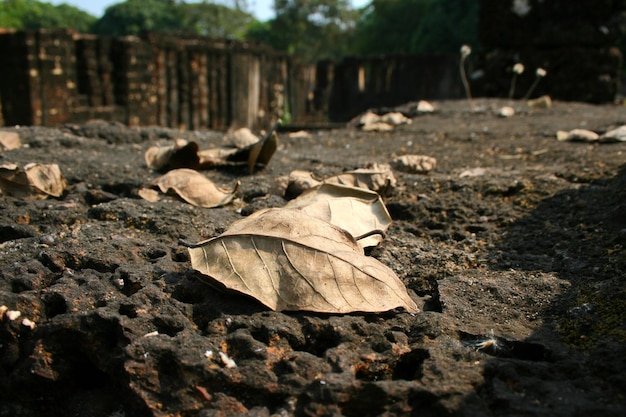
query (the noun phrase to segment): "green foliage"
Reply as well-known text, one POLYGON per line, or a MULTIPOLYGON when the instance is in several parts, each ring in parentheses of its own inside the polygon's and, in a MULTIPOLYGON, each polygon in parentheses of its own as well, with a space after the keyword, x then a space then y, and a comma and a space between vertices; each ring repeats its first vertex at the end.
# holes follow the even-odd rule
POLYGON ((110 36, 135 35, 145 31, 184 33, 219 38, 244 39, 263 41, 278 50, 298 57, 305 62, 313 62, 324 59, 339 59, 348 55, 372 55, 402 53, 443 52, 457 52, 462 44, 478 45, 477 29, 479 0, 374 0, 362 10, 353 10, 349 0, 274 0, 275 18, 260 23, 249 13, 247 0, 211 1, 189 3, 179 0, 129 0, 112 5, 99 20, 76 8, 64 4, 57 6, 34 0, 0 0, 0 27, 20 29, 55 28, 68 28, 110 36))
POLYGON ((91 26, 96 20, 96 18, 85 12, 75 7, 63 4, 57 6, 33 0, 5 0, 0 3, 0 27, 16 29, 34 29, 47 28, 52 29, 69 28, 74 29, 80 32, 87 32, 91 26))
POLYGON ((183 24, 184 13, 175 0, 128 0, 128 1, 116 4, 107 8, 103 17, 97 21, 93 28, 93 32, 97 34, 114 36, 133 35, 139 34, 143 31, 180 31, 184 29, 183 24))
POLYGON ((310 62, 328 58, 337 58, 349 53, 351 45, 351 34, 354 29, 359 13, 351 8, 349 0, 274 0, 274 7, 277 16, 264 25, 252 25, 248 31, 247 38, 268 42, 276 49, 299 57, 305 61, 310 62))
POLYGON ((359 22, 355 40, 354 52, 361 55, 378 54, 440 52, 457 52, 462 44, 478 45, 477 27, 479 0, 373 0, 370 6, 366 8, 359 22))
POLYGON ((193 33, 203 36, 207 36, 215 38, 221 38, 244 39, 246 32, 246 28, 256 22, 253 16, 245 11, 245 7, 236 3, 234 9, 220 4, 206 2, 185 4, 181 5, 184 12, 184 28, 193 33))

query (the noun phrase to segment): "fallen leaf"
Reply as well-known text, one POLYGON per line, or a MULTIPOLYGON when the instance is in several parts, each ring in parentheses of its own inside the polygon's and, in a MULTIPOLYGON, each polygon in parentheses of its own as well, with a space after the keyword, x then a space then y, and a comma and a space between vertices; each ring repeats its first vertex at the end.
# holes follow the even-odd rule
POLYGON ((463 178, 464 177, 476 177, 485 175, 487 171, 485 168, 479 167, 475 167, 477 168, 473 168, 462 171, 459 175, 459 177, 463 178))
POLYGON ((150 185, 154 187, 158 187, 162 193, 167 193, 171 190, 185 201, 195 206, 207 208, 219 207, 230 203, 233 199, 239 187, 238 182, 235 189, 229 192, 218 187, 210 180, 200 173, 190 169, 182 168, 173 170, 153 180, 150 185))
POLYGON ((408 295, 404 285, 392 270, 374 258, 366 256, 352 236, 344 230, 300 211, 281 208, 263 210, 232 224, 226 232, 217 237, 189 247, 192 268, 221 283, 227 288, 252 296, 272 310, 304 310, 329 313, 372 312, 387 311, 401 306, 410 312, 418 312, 417 306, 408 295))
POLYGON ((151 188, 141 187, 138 191, 138 195, 143 199, 150 202, 155 202, 160 201, 161 197, 157 191, 151 188))
POLYGON ((26 165, 21 169, 15 164, 8 164, 0 165, 0 189, 2 193, 19 197, 26 197, 38 199, 43 199, 49 196, 59 197, 62 195, 66 185, 66 181, 61 172, 58 164, 43 164, 31 163, 26 165))
POLYGON ((228 133, 225 138, 227 142, 239 149, 242 149, 250 146, 260 141, 260 138, 255 135, 249 128, 243 127, 245 128, 240 128, 228 133))
POLYGON ((308 139, 312 137, 311 133, 308 132, 303 130, 298 130, 300 131, 291 132, 289 133, 288 137, 292 139, 308 139))
POLYGON ((236 154, 241 151, 236 148, 212 148, 210 149, 202 150, 198 151, 199 163, 198 169, 208 169, 215 168, 221 166, 232 165, 228 160, 231 156, 236 154))
POLYGON ((273 155, 278 147, 278 142, 279 138, 274 128, 262 141, 261 141, 251 146, 248 161, 249 172, 253 174, 256 164, 267 166, 273 155))
POLYGON ((397 169, 405 172, 412 173, 425 174, 433 170, 436 166, 437 162, 435 158, 429 156, 421 155, 404 155, 394 159, 391 164, 397 169))
POLYGON ((396 187, 397 181, 389 164, 375 164, 370 168, 360 168, 356 170, 343 173, 336 176, 330 177, 324 180, 325 183, 334 184, 338 184, 369 189, 383 196, 390 195, 396 187))
POLYGON ((366 124, 361 127, 362 130, 368 132, 377 132, 392 131, 393 129, 393 125, 387 123, 379 122, 373 122, 375 123, 370 123, 366 124))
POLYGON ((583 129, 574 129, 569 131, 557 131, 556 137, 558 141, 572 141, 591 142, 598 141, 600 137, 597 133, 589 130, 583 129))
POLYGON ((411 124, 413 119, 408 118, 403 114, 399 112, 390 112, 380 116, 380 122, 386 123, 395 126, 403 124, 411 124))
POLYGON ((173 145, 160 147, 156 146, 150 147, 144 154, 145 161, 148 168, 157 171, 166 171, 171 169, 184 168, 190 168, 195 169, 199 167, 198 145, 194 142, 188 142, 183 139, 176 139, 173 145))
POLYGON ((600 138, 601 141, 606 142, 622 142, 626 141, 626 125, 624 125, 606 132, 600 138))
POLYGON ((383 202, 377 193, 366 189, 335 184, 322 184, 304 193, 297 198, 287 203, 284 208, 299 210, 313 217, 319 218, 345 230, 364 248, 378 245, 382 240, 392 220, 383 202))
POLYGON ((12 150, 17 149, 21 147, 21 143, 20 138, 18 134, 14 132, 0 131, 0 149, 7 150, 12 150))
POLYGON ((365 126, 363 125, 368 125, 379 122, 380 120, 380 116, 370 111, 368 111, 359 117, 358 125, 365 126))
POLYGON ((304 192, 320 184, 320 180, 314 177, 312 172, 301 170, 293 170, 288 176, 277 178, 277 189, 275 194, 283 196, 287 199, 292 199, 298 196, 304 192))

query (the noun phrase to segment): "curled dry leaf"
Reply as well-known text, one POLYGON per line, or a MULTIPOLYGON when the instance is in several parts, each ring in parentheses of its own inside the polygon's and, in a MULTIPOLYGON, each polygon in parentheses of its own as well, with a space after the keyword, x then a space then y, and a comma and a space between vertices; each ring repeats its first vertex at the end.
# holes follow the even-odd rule
POLYGON ((346 172, 336 176, 330 177, 324 180, 324 183, 334 184, 338 184, 367 189, 374 191, 383 196, 391 195, 396 186, 397 182, 390 165, 386 164, 374 164, 369 168, 360 168, 356 170, 346 172))
POLYGON ((284 208, 299 210, 310 216, 323 220, 343 229, 358 241, 359 245, 364 248, 378 245, 382 240, 392 220, 383 202, 377 193, 366 189, 334 184, 321 184, 288 203, 284 208))
POLYGON ((148 168, 157 171, 166 171, 171 169, 184 168, 190 168, 195 169, 199 167, 198 145, 194 142, 188 142, 183 139, 176 139, 173 145, 160 147, 156 146, 150 147, 144 154, 145 161, 148 168))
POLYGON ((390 124, 394 126, 405 124, 411 124, 413 119, 408 118, 403 114, 399 112, 389 112, 379 117, 381 122, 390 124))
POLYGON ((5 194, 20 197, 26 197, 38 199, 43 199, 49 196, 59 197, 62 195, 66 185, 66 181, 57 164, 43 164, 32 163, 25 165, 22 170, 15 164, 8 164, 0 165, 0 190, 5 194))
POLYGON ((260 138, 255 135, 249 128, 243 127, 230 132, 225 136, 225 140, 233 146, 239 149, 242 149, 250 146, 260 141, 260 138))
POLYGON ((304 192, 320 184, 320 180, 314 177, 312 172, 301 170, 293 170, 286 179, 282 195, 288 199, 292 199, 298 196, 304 192))
POLYGON ((366 124, 362 126, 361 130, 368 132, 379 132, 392 131, 393 129, 393 125, 387 123, 381 122, 374 122, 372 123, 366 124))
POLYGON ((435 158, 429 156, 421 155, 404 155, 394 159, 392 163, 395 168, 401 171, 411 173, 425 174, 435 169, 437 162, 435 158))
POLYGON ((571 141, 592 142, 597 141, 601 138, 597 133, 589 130, 583 129, 574 129, 569 131, 557 131, 556 137, 558 141, 571 141))
POLYGON ((230 161, 229 163, 228 160, 231 156, 236 154, 241 151, 236 148, 213 148, 209 149, 203 150, 198 151, 199 165, 198 169, 208 169, 215 168, 221 166, 230 165, 230 161))
POLYGON ((0 150, 12 150, 20 148, 21 144, 20 138, 18 134, 14 132, 0 131, 0 150))
POLYGON ((408 294, 403 284, 391 269, 374 258, 366 256, 353 238, 346 231, 322 220, 312 217, 301 211, 282 209, 263 210, 232 224, 230 228, 220 236, 200 243, 189 248, 192 267, 207 276, 221 283, 228 288, 252 296, 271 309, 278 311, 289 310, 304 310, 329 313, 372 312, 387 311, 401 306, 410 312, 418 312, 417 307, 408 294))
POLYGON ((261 141, 251 146, 248 161, 249 173, 254 173, 254 167, 258 164, 266 167, 278 147, 278 141, 279 139, 274 127, 268 135, 261 141))
POLYGON ((615 129, 610 130, 603 134, 599 139, 603 142, 622 142, 626 141, 626 124, 615 129))
POLYGON ((152 181, 150 185, 158 187, 163 193, 167 193, 171 190, 184 200, 189 203, 195 206, 207 208, 217 207, 225 205, 232 201, 239 186, 238 182, 234 190, 229 192, 218 187, 210 180, 200 173, 190 169, 182 168, 170 171, 152 181))

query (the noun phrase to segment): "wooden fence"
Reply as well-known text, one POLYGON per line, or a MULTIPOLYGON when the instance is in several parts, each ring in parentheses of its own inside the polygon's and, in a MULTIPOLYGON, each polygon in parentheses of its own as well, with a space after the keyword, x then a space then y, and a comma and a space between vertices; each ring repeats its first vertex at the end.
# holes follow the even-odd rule
POLYGON ((1 125, 36 125, 57 126, 67 123, 81 123, 93 118, 121 122, 131 126, 156 125, 185 129, 224 129, 242 126, 257 128, 269 126, 278 117, 300 124, 345 121, 372 106, 401 104, 409 100, 459 97, 460 85, 456 72, 457 57, 444 55, 350 58, 337 63, 323 62, 313 66, 300 64, 262 44, 151 34, 140 37, 106 38, 60 30, 0 32, 0 55, 5 61, 0 67, 1 125))
POLYGON ((4 124, 47 125, 54 126, 69 122, 81 122, 94 118, 117 121, 132 125, 159 125, 187 129, 224 129, 230 126, 264 127, 288 108, 285 97, 289 89, 290 71, 298 72, 286 56, 276 53, 263 45, 157 35, 138 37, 106 38, 63 31, 31 31, 7 32, 0 34, 0 55, 6 58, 0 68, 0 94, 4 124))

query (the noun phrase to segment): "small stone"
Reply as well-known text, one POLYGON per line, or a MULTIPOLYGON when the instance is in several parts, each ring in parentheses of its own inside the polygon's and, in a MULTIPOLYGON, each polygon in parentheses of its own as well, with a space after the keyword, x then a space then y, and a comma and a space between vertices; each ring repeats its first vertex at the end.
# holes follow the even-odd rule
POLYGON ((21 324, 26 327, 29 327, 32 331, 36 326, 36 324, 32 321, 27 318, 24 318, 21 324))
POLYGON ((528 107, 532 109, 546 109, 552 107, 552 101, 550 96, 545 95, 538 98, 529 100, 527 102, 528 107))
POLYGON ((20 317, 21 316, 21 312, 16 310, 7 310, 5 314, 7 318, 11 321, 13 321, 20 317))
POLYGON ((513 107, 509 106, 502 106, 498 111, 497 115, 500 117, 507 118, 511 117, 515 115, 515 111, 513 107))
POLYGON ((429 102, 424 100, 420 100, 417 105, 417 112, 420 113, 433 113, 435 109, 433 105, 429 102))
POLYGON ((219 355, 219 356, 222 362, 226 368, 236 368, 237 366, 236 362, 232 359, 225 353, 221 351, 220 350, 219 355))

